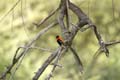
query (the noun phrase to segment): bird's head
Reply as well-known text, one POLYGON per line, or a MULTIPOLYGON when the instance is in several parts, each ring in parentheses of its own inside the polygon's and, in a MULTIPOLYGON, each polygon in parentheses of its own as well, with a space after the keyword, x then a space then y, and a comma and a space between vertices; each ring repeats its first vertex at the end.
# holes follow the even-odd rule
POLYGON ((59 38, 59 35, 57 35, 56 38, 59 38))

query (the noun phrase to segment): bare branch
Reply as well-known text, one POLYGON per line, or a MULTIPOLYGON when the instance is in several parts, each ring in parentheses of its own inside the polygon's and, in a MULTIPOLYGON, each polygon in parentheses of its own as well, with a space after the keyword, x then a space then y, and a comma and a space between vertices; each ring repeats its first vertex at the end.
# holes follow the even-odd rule
POLYGON ((120 43, 120 41, 113 41, 111 42, 106 42, 105 45, 108 46, 114 45, 120 43))
POLYGON ((53 52, 53 50, 48 48, 44 48, 32 46, 32 47, 29 48, 32 49, 36 49, 49 52, 53 52))
POLYGON ((32 23, 38 27, 45 23, 48 19, 54 15, 59 9, 61 7, 58 7, 58 8, 51 12, 48 16, 38 23, 32 23))
POLYGON ((89 18, 87 16, 81 9, 71 2, 69 4, 69 8, 78 16, 79 20, 85 19, 89 18))
POLYGON ((38 80, 38 79, 46 68, 52 61, 57 55, 61 48, 59 47, 60 48, 56 49, 57 50, 53 52, 42 65, 38 70, 33 78, 33 80, 38 80))
POLYGON ((50 73, 46 79, 44 80, 50 80, 51 76, 52 78, 53 71, 54 73, 56 66, 57 68, 58 62, 62 54, 62 50, 63 48, 62 46, 58 53, 56 57, 56 61, 55 59, 53 67, 50 73))
MULTIPOLYGON (((105 45, 105 44, 102 38, 97 29, 97 28, 87 16, 81 9, 72 3, 70 3, 70 9, 78 16, 79 22, 77 25, 79 27, 81 27, 79 29, 83 27, 85 25, 89 25, 89 28, 90 26, 93 30, 95 34, 97 39, 98 39, 99 44, 105 53, 108 58, 109 54, 109 51, 105 45)), ((74 32, 77 32, 78 31, 77 27, 75 30, 77 30, 74 32)), ((75 34, 77 33, 73 33, 75 34)), ((87 27, 87 29, 88 29, 88 28, 87 27)))
POLYGON ((68 30, 69 30, 70 24, 70 20, 69 11, 68 13, 69 9, 69 0, 66 0, 66 22, 68 30))
MULTIPOLYGON (((52 52, 54 51, 48 48, 45 48, 33 46, 29 47, 26 48, 32 49, 36 49, 44 51, 52 52)), ((25 48, 27 47, 23 46, 20 46, 18 49, 17 51, 16 49, 16 53, 17 53, 20 48, 26 49, 25 48)), ((16 56, 16 55, 15 54, 15 56, 16 56)))
MULTIPOLYGON (((76 5, 72 3, 68 0, 61 0, 59 7, 52 12, 44 19, 40 22, 38 24, 34 23, 37 27, 41 26, 43 24, 59 10, 60 12, 59 11, 58 21, 56 21, 53 23, 52 23, 37 34, 28 44, 23 47, 19 47, 16 51, 16 52, 13 58, 13 62, 9 65, 5 72, 3 72, 3 74, 0 78, 1 79, 5 79, 7 75, 7 74, 11 73, 12 70, 15 65, 20 61, 19 65, 18 67, 17 65, 16 69, 16 71, 25 56, 29 50, 30 49, 37 49, 50 51, 47 49, 37 47, 33 47, 33 43, 52 27, 57 25, 58 24, 59 24, 61 29, 62 35, 65 41, 65 45, 62 45, 65 47, 59 47, 54 51, 52 53, 45 61, 42 65, 38 70, 35 75, 34 74, 33 80, 38 80, 38 79, 45 70, 52 62, 55 58, 55 61, 53 65, 53 67, 49 75, 49 76, 45 79, 50 80, 51 77, 57 66, 59 66, 58 61, 63 53, 68 52, 66 51, 70 48, 79 67, 80 72, 83 72, 83 65, 78 55, 78 54, 75 49, 70 46, 72 46, 72 42, 74 38, 79 30, 84 31, 88 29, 88 28, 92 28, 100 46, 100 47, 95 54, 91 63, 93 64, 89 67, 92 68, 94 67, 94 65, 102 52, 106 52, 105 53, 108 58, 109 54, 109 50, 107 49, 108 47, 109 46, 120 43, 120 41, 110 42, 104 42, 102 38, 102 37, 97 29, 97 27, 89 18, 81 9, 82 8, 77 7, 76 5), (71 10, 77 15, 78 19, 78 23, 74 25, 72 23, 72 26, 69 17, 69 9, 71 10), (72 29, 70 31, 69 28, 71 25, 72 27, 72 29), (64 19, 66 16, 66 26, 64 19), (20 48, 24 48, 20 51, 19 53, 20 48), (88 25, 87 27, 83 27, 86 25, 88 25)), ((7 14, 4 15, 2 19, 4 19, 16 6, 19 2, 21 0, 19 0, 16 3, 10 10, 7 14)), ((22 13, 22 0, 21 2, 21 15, 22 13)), ((2 21, 1 19, 0 22, 2 21)), ((89 69, 87 70, 90 71, 89 69)), ((23 20, 23 17, 22 18, 23 20)), ((24 20, 23 21, 24 23, 24 20)))
POLYGON ((75 48, 74 50, 71 46, 70 49, 72 52, 77 63, 79 68, 80 72, 83 73, 83 66, 82 62, 79 57, 76 51, 75 52, 75 48))
POLYGON ((97 30, 96 26, 94 25, 92 26, 95 34, 98 40, 101 47, 105 53, 108 58, 109 56, 109 51, 106 46, 104 42, 105 41, 103 41, 101 36, 97 30))
MULTIPOLYGON (((90 63, 89 67, 87 68, 85 80, 86 80, 92 75, 90 73, 93 69, 95 65, 95 64, 99 58, 102 52, 104 52, 102 48, 100 47, 95 53, 91 62, 90 63)), ((115 45, 119 43, 120 43, 120 41, 116 41, 112 42, 109 42, 105 43, 106 47, 109 48, 107 47, 115 45)))
POLYGON ((16 7, 21 0, 18 0, 7 13, 0 19, 0 22, 4 20, 7 15, 16 7))
MULTIPOLYGON (((16 60, 12 62, 15 62, 13 63, 12 64, 8 66, 7 70, 4 72, 3 73, 1 77, 0 78, 0 79, 4 79, 8 73, 9 74, 11 71, 11 70, 19 60, 20 58, 28 52, 30 46, 39 38, 41 37, 39 36, 41 36, 51 28, 58 24, 59 23, 55 22, 53 23, 47 27, 45 28, 36 35, 32 40, 33 41, 31 41, 25 46, 26 48, 20 53, 19 53, 18 57, 16 57, 16 52, 15 55, 16 58, 14 59, 16 60)), ((19 50, 18 48, 17 51, 19 50)))
MULTIPOLYGON (((93 60, 96 61, 98 61, 95 59, 98 59, 99 55, 103 52, 104 52, 102 48, 100 47, 96 52, 93 57, 93 60)), ((105 43, 105 45, 108 49, 109 46, 112 46, 116 44, 120 43, 120 41, 116 41, 112 42, 109 42, 105 43)), ((93 62, 92 63, 93 65, 93 62)), ((94 61, 94 63, 95 63, 95 62, 94 61)))
POLYGON ((60 14, 59 15, 58 20, 61 30, 62 34, 64 39, 67 40, 69 33, 68 35, 69 32, 67 28, 64 23, 64 19, 66 12, 67 8, 66 4, 66 0, 61 0, 60 10, 60 14))
POLYGON ((52 63, 49 65, 55 65, 60 68, 63 68, 63 66, 59 64, 52 63))

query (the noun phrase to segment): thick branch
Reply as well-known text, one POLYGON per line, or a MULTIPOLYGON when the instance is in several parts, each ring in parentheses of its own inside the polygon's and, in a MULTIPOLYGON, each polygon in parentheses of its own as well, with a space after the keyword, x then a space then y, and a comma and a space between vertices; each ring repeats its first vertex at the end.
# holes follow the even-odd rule
POLYGON ((59 52, 63 52, 63 53, 67 51, 67 48, 63 48, 59 47, 56 51, 52 53, 42 65, 38 70, 37 72, 33 78, 33 80, 38 80, 38 79, 41 75, 43 72, 47 67, 55 58, 58 54, 59 52))
POLYGON ((61 50, 60 49, 56 57, 55 61, 54 60, 53 67, 49 75, 48 75, 48 77, 46 78, 46 80, 50 80, 51 77, 52 77, 53 72, 55 71, 56 67, 58 66, 58 62, 60 60, 62 53, 64 52, 62 50, 64 47, 61 47, 61 50), (62 52, 61 51, 62 51, 62 52))
MULTIPOLYGON (((65 35, 66 31, 67 33, 67 28, 65 26, 64 21, 64 17, 66 13, 66 8, 65 4, 66 6, 66 1, 65 0, 61 0, 61 4, 60 7, 61 5, 60 12, 58 19, 59 24, 61 29, 62 35, 65 35)), ((64 36, 63 36, 64 38, 66 37, 64 36)))
POLYGON ((70 22, 69 9, 69 0, 66 0, 66 21, 68 31, 70 27, 70 22))
POLYGON ((80 20, 88 18, 86 14, 78 7, 74 4, 70 2, 69 4, 69 8, 77 15, 80 20))
POLYGON ((70 3, 70 8, 78 17, 79 21, 76 28, 73 28, 75 29, 71 31, 75 33, 72 33, 75 35, 78 30, 76 29, 79 29, 83 27, 85 25, 89 25, 89 27, 92 27, 97 39, 98 39, 99 44, 105 53, 108 58, 109 54, 109 51, 106 47, 104 42, 101 36, 97 30, 97 28, 87 16, 81 9, 72 3, 70 3), (80 28, 77 28, 78 27, 80 28))

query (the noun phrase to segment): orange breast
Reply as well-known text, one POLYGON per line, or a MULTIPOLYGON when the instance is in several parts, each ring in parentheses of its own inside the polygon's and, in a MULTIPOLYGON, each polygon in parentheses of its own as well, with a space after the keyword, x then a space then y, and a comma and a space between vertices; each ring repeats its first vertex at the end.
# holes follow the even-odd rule
POLYGON ((63 42, 64 44, 64 40, 60 37, 58 37, 57 40, 59 40, 63 42))

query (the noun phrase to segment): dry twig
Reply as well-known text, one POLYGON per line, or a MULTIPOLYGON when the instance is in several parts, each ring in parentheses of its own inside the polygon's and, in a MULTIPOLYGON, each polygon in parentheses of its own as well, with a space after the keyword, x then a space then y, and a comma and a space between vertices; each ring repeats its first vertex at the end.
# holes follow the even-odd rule
MULTIPOLYGON (((21 52, 19 53, 20 48, 17 49, 13 59, 13 61, 11 65, 10 64, 4 73, 3 71, 3 74, 0 78, 1 79, 5 79, 7 74, 9 74, 12 70, 12 69, 19 60, 23 57, 24 57, 25 53, 26 55, 28 51, 31 47, 32 49, 32 44, 41 36, 47 31, 54 26, 58 24, 61 25, 58 27, 60 27, 62 35, 65 41, 65 43, 64 47, 59 47, 54 51, 52 53, 45 61, 35 74, 33 77, 33 80, 38 80, 41 75, 45 70, 52 62, 55 58, 55 61, 53 65, 53 67, 51 71, 51 72, 46 79, 49 80, 50 80, 55 69, 58 65, 58 60, 60 60, 60 58, 62 54, 62 53, 66 53, 68 50, 69 49, 71 50, 77 63, 79 67, 80 72, 83 72, 83 65, 80 59, 76 50, 72 47, 70 46, 72 46, 72 42, 78 31, 83 29, 83 31, 84 31, 90 28, 93 30, 96 37, 100 46, 100 47, 95 54, 94 58, 93 59, 92 64, 96 63, 95 62, 98 58, 101 52, 105 52, 105 53, 108 58, 109 54, 108 46, 115 44, 120 43, 120 41, 112 42, 104 42, 101 35, 100 34, 97 29, 97 27, 88 17, 80 8, 71 2, 69 1, 71 0, 61 0, 61 2, 58 8, 51 13, 44 19, 39 23, 34 25, 38 26, 37 27, 43 24, 44 23, 58 11, 59 11, 59 15, 57 21, 53 23, 47 27, 45 28, 41 31, 26 45, 25 46, 21 52), (70 22, 69 15, 69 9, 74 13, 77 15, 78 19, 78 23, 74 25, 70 22), (64 19, 66 16, 66 24, 68 25, 65 25, 64 19), (88 27, 83 27, 86 25, 88 25, 88 27), (70 25, 73 28, 71 29, 70 30, 70 25)), ((93 67, 93 65, 91 66, 93 67)))

